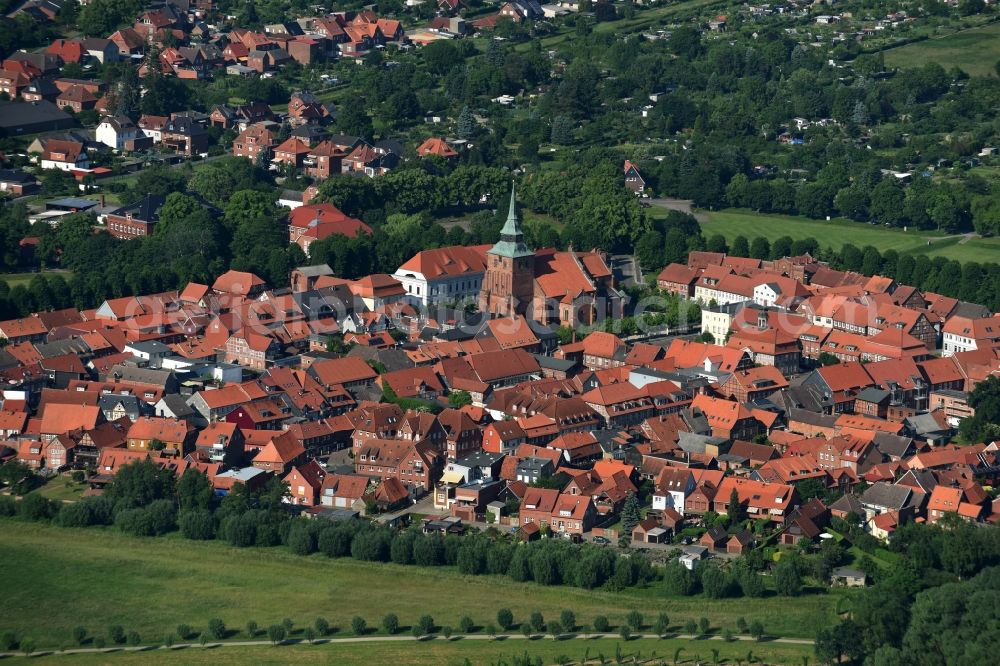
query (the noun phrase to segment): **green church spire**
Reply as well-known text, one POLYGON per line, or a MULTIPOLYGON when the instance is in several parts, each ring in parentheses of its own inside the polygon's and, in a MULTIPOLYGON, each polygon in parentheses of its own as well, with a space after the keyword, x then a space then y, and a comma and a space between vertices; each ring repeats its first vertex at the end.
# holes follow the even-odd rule
POLYGON ((500 233, 500 239, 488 253, 495 255, 512 258, 532 256, 533 252, 525 244, 516 209, 515 189, 512 183, 508 216, 500 233))

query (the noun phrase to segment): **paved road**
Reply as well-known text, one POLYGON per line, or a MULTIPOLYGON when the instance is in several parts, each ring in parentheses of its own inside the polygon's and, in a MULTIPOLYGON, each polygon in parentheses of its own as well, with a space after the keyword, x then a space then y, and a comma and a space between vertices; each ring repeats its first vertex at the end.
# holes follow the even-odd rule
MULTIPOLYGON (((75 648, 63 650, 37 650, 27 655, 20 652, 12 652, 0 653, 0 658, 23 656, 68 655, 125 652, 136 652, 203 647, 195 643, 176 643, 170 649, 161 645, 151 646, 118 646, 110 648, 75 648)), ((314 644, 337 644, 448 640, 436 635, 417 638, 410 636, 398 635, 396 636, 371 636, 319 639, 314 644)), ((272 647, 272 642, 265 640, 231 641, 206 643, 205 648, 244 647, 272 647)), ((559 640, 586 640, 603 638, 620 639, 620 635, 616 633, 567 634, 559 640)), ((811 645, 815 642, 810 639, 804 639, 777 637, 766 637, 767 642, 801 645, 811 645)), ((714 635, 670 634, 671 638, 689 640, 722 641, 722 636, 714 635)), ((457 635, 450 640, 496 640, 492 637, 484 634, 457 635)), ((498 634, 496 638, 504 640, 527 640, 530 638, 519 634, 498 634)), ((632 638, 658 639, 662 637, 653 634, 634 634, 632 638)), ((735 641, 755 641, 750 635, 736 635, 731 638, 735 641)), ((307 644, 307 640, 293 639, 281 643, 287 645, 307 644)), ((531 639, 540 638, 545 634, 532 634, 531 639)))

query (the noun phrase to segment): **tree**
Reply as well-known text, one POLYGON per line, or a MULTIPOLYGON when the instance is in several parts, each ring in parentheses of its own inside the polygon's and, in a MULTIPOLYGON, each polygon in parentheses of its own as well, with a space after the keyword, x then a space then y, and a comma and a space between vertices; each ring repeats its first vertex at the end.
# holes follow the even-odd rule
POLYGON ((719 566, 706 565, 701 567, 701 584, 706 597, 713 599, 719 599, 727 596, 729 589, 729 581, 727 575, 719 566))
POLYGON ((533 611, 530 615, 529 622, 530 626, 537 632, 542 632, 545 628, 545 621, 543 616, 541 612, 537 611, 533 611))
POLYGON ((314 643, 317 636, 317 632, 311 627, 306 627, 303 633, 305 639, 310 643, 314 643))
POLYGON ((125 642, 126 638, 126 634, 123 627, 120 625, 112 625, 108 627, 107 634, 109 640, 114 644, 121 644, 125 642))
POLYGON ((642 235, 636 243, 635 252, 640 264, 648 270, 658 270, 664 266, 664 238, 662 234, 655 230, 649 230, 642 235))
POLYGON ((626 615, 626 624, 638 632, 643 628, 643 615, 638 610, 634 609, 626 615))
POLYGON ((755 237, 750 247, 750 257, 757 259, 765 260, 770 258, 771 251, 769 241, 764 237, 759 236, 755 237))
POLYGON ((750 250, 747 238, 741 235, 734 238, 733 242, 730 249, 730 255, 738 257, 750 257, 750 250))
POLYGON ((791 557, 783 557, 778 563, 775 568, 774 575, 776 592, 782 596, 798 596, 801 592, 802 582, 797 563, 791 557))
POLYGON ((286 631, 284 627, 276 624, 277 625, 270 625, 267 630, 268 638, 274 647, 282 643, 286 637, 286 631))
POLYGON ((81 626, 77 626, 72 630, 73 640, 79 645, 83 645, 86 640, 87 636, 87 630, 81 626))
POLYGON ((456 132, 461 139, 469 139, 474 137, 476 133, 476 121, 474 116, 468 106, 465 106, 458 117, 456 125, 456 132))
POLYGON ((394 635, 398 633, 400 626, 399 620, 397 614, 389 613, 383 617, 382 625, 387 634, 394 635))
POLYGON ((727 505, 727 517, 729 525, 735 525, 741 523, 745 518, 745 514, 742 503, 740 500, 737 490, 734 488, 731 493, 727 505))
POLYGON ((433 633, 435 629, 435 625, 432 615, 425 614, 419 618, 417 625, 418 625, 425 635, 433 633))
POLYGON ((565 609, 560 612, 560 622, 564 630, 571 633, 576 627, 576 617, 572 610, 565 609))
POLYGON ((468 634, 472 632, 475 626, 473 621, 470 616, 465 615, 460 618, 459 623, 459 628, 462 633, 468 634))
POLYGON ((513 615, 510 609, 502 608, 497 611, 496 620, 501 629, 505 631, 509 630, 513 625, 513 615))
POLYGON ((826 366, 838 364, 841 362, 836 356, 827 352, 821 352, 818 357, 818 361, 821 366, 826 366))
POLYGON ((359 616, 354 616, 351 623, 353 633, 359 636, 365 635, 367 632, 367 626, 366 622, 364 618, 359 616))
POLYGON ((257 622, 253 620, 249 620, 246 625, 245 630, 248 637, 253 638, 257 635, 259 630, 257 622))
POLYGON ((632 532, 641 520, 640 507, 638 500, 635 493, 630 493, 624 503, 621 514, 621 535, 631 541, 632 532))
POLYGON ((448 402, 450 407, 458 409, 459 408, 471 405, 472 401, 471 395, 467 391, 461 390, 457 390, 449 393, 448 398, 448 402))
POLYGON ((607 633, 610 628, 610 624, 606 616, 599 615, 594 618, 593 625, 594 631, 598 633, 607 633))
POLYGON ((209 621, 207 627, 209 632, 214 639, 220 640, 226 637, 227 631, 225 624, 220 618, 214 618, 209 621))
POLYGON ((704 635, 708 634, 711 627, 710 622, 708 618, 702 617, 699 621, 699 629, 701 634, 704 635))
POLYGON ((619 629, 619 634, 622 640, 627 642, 627 641, 631 640, 631 629, 627 623, 623 623, 619 629))
POLYGON ((131 646, 135 647, 141 644, 141 637, 139 633, 135 631, 128 632, 127 643, 131 646))
POLYGON ((193 634, 192 630, 189 625, 185 624, 178 624, 176 631, 177 635, 183 640, 187 640, 191 638, 193 634))
POLYGON ((574 140, 573 135, 575 125, 573 121, 569 116, 563 115, 558 115, 553 118, 552 123, 550 136, 552 144, 563 145, 568 145, 572 144, 574 140))
POLYGON ((697 625, 694 619, 688 619, 684 625, 684 633, 693 636, 697 633, 697 625))
POLYGON ((548 622, 548 626, 547 628, 549 633, 554 639, 558 639, 563 632, 563 628, 561 624, 558 620, 552 620, 548 622))
POLYGON ((764 628, 762 624, 759 620, 754 620, 749 627, 749 633, 753 639, 759 641, 764 635, 764 628))

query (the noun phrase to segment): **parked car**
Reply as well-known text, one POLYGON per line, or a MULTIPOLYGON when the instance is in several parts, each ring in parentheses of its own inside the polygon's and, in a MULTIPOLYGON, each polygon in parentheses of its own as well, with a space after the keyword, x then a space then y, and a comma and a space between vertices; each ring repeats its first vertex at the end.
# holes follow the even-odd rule
POLYGON ((603 536, 596 536, 592 538, 594 543, 605 545, 610 544, 610 540, 603 536))

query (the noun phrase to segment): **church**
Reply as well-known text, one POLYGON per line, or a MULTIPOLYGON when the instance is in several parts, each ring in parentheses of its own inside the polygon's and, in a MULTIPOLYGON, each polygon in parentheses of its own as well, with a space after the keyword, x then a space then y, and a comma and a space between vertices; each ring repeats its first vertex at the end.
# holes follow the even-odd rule
POLYGON ((621 318, 624 301, 622 295, 615 287, 614 276, 604 253, 594 250, 588 252, 560 251, 549 249, 533 251, 527 247, 517 214, 514 190, 512 186, 509 212, 497 243, 486 252, 486 267, 479 296, 479 310, 496 317, 524 315, 542 324, 574 327, 590 325, 607 317, 621 318))

